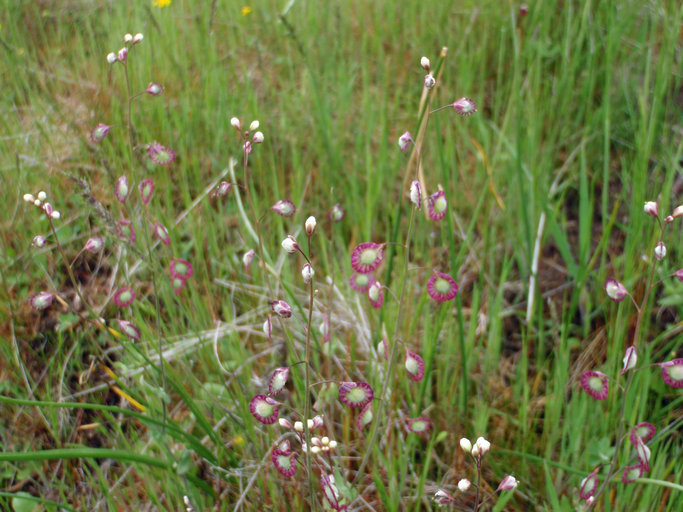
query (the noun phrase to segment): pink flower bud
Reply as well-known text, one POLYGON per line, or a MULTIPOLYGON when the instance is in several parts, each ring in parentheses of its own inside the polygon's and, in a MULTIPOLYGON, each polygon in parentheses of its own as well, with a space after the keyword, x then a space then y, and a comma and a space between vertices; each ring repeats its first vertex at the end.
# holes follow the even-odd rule
POLYGON ((264 322, 263 327, 263 331, 265 335, 268 339, 270 342, 272 335, 272 324, 270 315, 269 314, 267 318, 264 322))
POLYGON ((637 360, 637 355, 636 350, 634 346, 631 346, 626 349, 625 355, 623 359, 623 368, 620 375, 623 375, 629 370, 635 367, 637 360))
POLYGON ((580 497, 585 500, 589 499, 597 491, 598 487, 598 480, 597 476, 599 469, 597 468, 590 474, 582 480, 580 488, 580 497))
POLYGON ((129 183, 127 178, 124 174, 124 176, 119 177, 115 184, 115 194, 117 199, 120 203, 124 203, 127 199, 130 192, 129 183))
POLYGON ((242 260, 244 268, 246 269, 250 266, 253 261, 255 255, 255 251, 252 249, 250 249, 243 255, 242 260))
POLYGON ((658 217, 658 206, 657 202, 649 201, 644 203, 644 211, 645 213, 654 217, 658 217))
POLYGON ((442 489, 438 489, 434 495, 433 500, 439 505, 445 505, 456 500, 449 494, 442 489))
POLYGON ((329 213, 328 218, 329 216, 330 221, 335 222, 333 223, 339 222, 343 219, 345 215, 344 211, 340 205, 341 204, 335 204, 332 208, 332 209, 329 213))
POLYGON ((114 296, 114 300, 115 304, 119 307, 125 307, 129 306, 133 302, 135 298, 135 294, 133 290, 129 287, 125 287, 118 290, 117 291, 114 296))
POLYGON ((283 318, 290 318, 292 314, 292 310, 290 305, 286 302, 282 300, 278 300, 270 303, 272 309, 274 313, 283 318))
POLYGON ((163 94, 164 90, 163 86, 155 82, 150 82, 147 87, 145 92, 150 95, 153 96, 159 96, 163 94))
POLYGON ((301 271, 304 282, 304 283, 309 284, 312 280, 315 273, 313 268, 312 267, 309 263, 305 263, 303 266, 302 271, 301 271))
POLYGON ((292 235, 288 235, 282 242, 281 244, 283 248, 286 252, 290 254, 294 254, 298 251, 299 247, 297 241, 292 235))
POLYGON ((169 165, 173 163, 175 159, 175 153, 171 149, 164 146, 155 141, 153 143, 146 146, 149 158, 155 163, 161 165, 169 165))
POLYGON ((415 180, 411 183, 410 190, 410 199, 417 209, 420 209, 421 207, 422 194, 420 182, 415 180))
POLYGON ((508 491, 512 490, 516 488, 518 484, 518 482, 515 477, 511 476, 512 475, 507 475, 500 483, 496 491, 508 491))
POLYGON ((42 291, 30 297, 30 305, 36 310, 42 310, 48 308, 52 303, 54 296, 52 293, 46 291, 42 291))
POLYGON ((682 268, 678 270, 672 275, 675 277, 680 281, 678 282, 683 282, 683 268, 682 268))
POLYGON ((124 320, 117 320, 119 327, 131 340, 135 341, 139 341, 141 338, 141 333, 139 329, 132 323, 128 321, 124 320))
POLYGON ((608 278, 605 284, 605 290, 609 298, 616 302, 621 302, 628 294, 626 288, 620 283, 612 278, 608 278))
POLYGON ((678 205, 674 210, 671 215, 672 217, 677 218, 683 216, 683 205, 678 205))
POLYGON ((107 124, 100 123, 95 126, 91 132, 90 136, 92 141, 96 143, 100 143, 108 135, 110 128, 107 124))
POLYGON ((432 89, 436 84, 436 80, 435 79, 431 73, 430 73, 425 76, 424 81, 424 87, 428 89, 432 89))
POLYGON ((371 304, 374 308, 378 309, 382 307, 384 297, 383 294, 383 287, 378 281, 374 281, 370 286, 368 290, 368 296, 371 304))
POLYGON ((283 217, 289 217, 293 216, 296 211, 296 207, 291 201, 287 200, 279 200, 270 208, 273 210, 279 215, 283 217))
POLYGON ((145 179, 140 182, 138 186, 139 194, 140 192, 141 199, 144 204, 148 204, 151 198, 154 188, 154 182, 150 179, 145 179))
POLYGON ((475 105, 474 101, 466 97, 464 97, 459 99, 455 102, 452 105, 456 112, 458 114, 464 117, 474 114, 477 110, 476 103, 475 105))
POLYGON ((412 140, 412 136, 411 136, 410 132, 406 131, 399 137, 398 142, 399 147, 401 151, 405 152, 408 148, 412 140))
POLYGON ((104 240, 99 236, 95 236, 88 239, 84 247, 84 250, 92 254, 99 253, 102 248, 104 244, 104 240))
POLYGON ((170 238, 169 234, 167 230, 161 223, 155 222, 153 229, 156 236, 165 246, 170 246, 170 238))
POLYGON ((286 384, 290 375, 290 371, 288 367, 282 367, 276 369, 273 373, 270 379, 269 384, 269 395, 274 396, 280 393, 286 384))
POLYGON ((252 142, 255 144, 259 144, 263 142, 264 140, 264 136, 262 132, 258 131, 253 135, 252 140, 252 142))
POLYGON ((117 57, 120 62, 125 63, 127 58, 128 52, 128 48, 124 47, 119 50, 117 57))

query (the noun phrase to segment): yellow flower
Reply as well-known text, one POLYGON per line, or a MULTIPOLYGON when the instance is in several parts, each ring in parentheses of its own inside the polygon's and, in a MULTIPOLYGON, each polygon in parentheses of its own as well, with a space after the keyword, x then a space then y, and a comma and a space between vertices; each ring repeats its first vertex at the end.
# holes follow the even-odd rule
POLYGON ((244 17, 245 16, 251 13, 252 11, 251 7, 249 6, 243 6, 241 9, 241 13, 244 17))
POLYGON ((170 5, 172 0, 154 0, 153 5, 157 7, 164 7, 170 5))

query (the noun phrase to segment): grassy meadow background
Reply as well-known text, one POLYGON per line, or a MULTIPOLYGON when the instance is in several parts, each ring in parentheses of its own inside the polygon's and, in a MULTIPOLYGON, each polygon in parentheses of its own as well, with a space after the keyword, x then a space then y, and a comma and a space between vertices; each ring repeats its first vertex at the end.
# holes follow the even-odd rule
MULTIPOLYGON (((0 0, 0 174, 4 199, 0 205, 0 510, 182 510, 186 494, 196 510, 308 510, 312 501, 322 508, 322 493, 311 498, 302 455, 296 477, 284 478, 271 467, 270 451, 283 429, 257 423, 247 409, 250 398, 262 391, 273 368, 297 363, 277 326, 272 344, 260 332, 270 300, 262 270, 243 271, 241 256, 253 246, 233 189, 224 201, 211 201, 206 193, 242 152, 229 118, 258 119, 266 140, 250 155, 250 185, 258 213, 285 197, 298 205, 292 220, 266 214, 262 221, 265 251, 279 276, 280 297, 294 305, 291 344, 303 346, 307 302, 298 260, 283 253, 279 242, 289 233, 304 239, 303 221, 314 214, 320 223, 313 238, 318 296, 314 318, 313 381, 366 380, 379 396, 384 369, 374 349, 385 329, 424 357, 428 370, 420 384, 406 380, 400 359, 387 401, 392 418, 373 445, 355 428, 355 415, 320 384, 312 389, 330 437, 340 443, 328 463, 348 480, 349 510, 432 510, 434 490, 476 477, 457 441, 482 435, 493 443, 484 470, 485 509, 496 507, 498 482, 509 473, 521 484, 496 510, 576 511, 581 479, 610 457, 619 423, 620 393, 612 384, 608 400, 598 403, 580 389, 579 375, 594 368, 616 376, 634 331, 636 312, 628 300, 616 305, 604 294, 605 279, 615 276, 638 298, 643 297, 657 234, 655 220, 643 213, 643 202, 656 199, 664 216, 683 201, 683 132, 680 31, 683 8, 676 1, 528 1, 528 15, 519 17, 520 3, 501 0, 310 1, 176 0, 161 8, 152 1, 0 0), (463 119, 449 109, 431 116, 422 158, 430 194, 441 183, 449 199, 448 216, 438 223, 415 216, 404 310, 397 322, 397 302, 388 294, 380 312, 349 287, 351 249, 364 241, 405 243, 410 206, 400 203, 408 159, 395 142, 406 129, 415 133, 424 73, 418 63, 424 54, 435 63, 443 46, 449 48, 432 105, 440 107, 466 95, 477 103, 478 113, 463 119), (86 196, 93 197, 118 220, 121 211, 112 183, 124 173, 135 180, 151 176, 156 185, 149 211, 170 230, 171 248, 159 246, 148 260, 140 226, 138 248, 119 243, 86 196), (30 247, 34 234, 47 234, 47 223, 21 196, 44 189, 62 216, 55 224, 69 262, 95 232, 107 238, 104 254, 78 258, 73 269, 85 297, 109 323, 120 316, 139 325, 144 338, 136 344, 94 326, 80 303, 52 237, 44 250, 30 247), (120 49, 125 32, 146 36, 128 57, 134 91, 153 80, 165 86, 164 96, 137 98, 133 108, 136 140, 172 147, 178 157, 170 167, 128 168, 124 73, 106 63, 106 53, 120 49), (429 299, 424 288, 433 267, 452 274, 461 286, 457 300, 440 306, 429 299), (195 271, 184 292, 174 295, 164 270, 171 257, 190 259, 195 271), (71 309, 56 303, 43 312, 32 311, 26 299, 43 289, 58 292, 71 309), (138 299, 125 314, 110 301, 112 288, 133 285, 138 299), (432 420, 430 436, 406 434, 403 419, 423 414, 432 420), (326 311, 331 315, 333 338, 324 348, 316 329, 326 311), (89 131, 100 121, 114 126, 100 145, 90 142, 89 131), (344 221, 331 226, 326 215, 337 202, 345 209, 344 221), (370 452, 366 474, 351 486, 360 458, 370 452), (529 285, 536 244, 538 268, 531 294, 529 285)), ((651 471, 635 484, 611 483, 594 510, 678 511, 681 503, 683 394, 663 383, 658 366, 637 371, 626 401, 625 428, 644 420, 656 424, 651 471)), ((683 356, 683 283, 666 277, 681 266, 681 219, 667 233, 668 256, 656 270, 657 287, 645 306, 638 367, 683 356)), ((302 414, 302 364, 295 367, 279 416, 302 414)), ((377 278, 399 295, 403 247, 394 244, 395 259, 377 278)), ((459 494, 454 510, 472 510, 473 492, 459 494)), ((625 447, 620 460, 628 464, 632 453, 625 447)))

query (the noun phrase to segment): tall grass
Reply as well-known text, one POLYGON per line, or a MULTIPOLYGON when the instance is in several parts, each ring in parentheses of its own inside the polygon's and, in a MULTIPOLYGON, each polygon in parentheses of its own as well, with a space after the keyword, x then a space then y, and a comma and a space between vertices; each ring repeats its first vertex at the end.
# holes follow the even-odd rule
MULTIPOLYGON (((245 273, 240 257, 254 246, 235 194, 246 204, 245 190, 237 188, 224 203, 207 199, 210 184, 229 175, 230 158, 240 159, 240 143, 228 119, 259 120, 266 139, 249 161, 255 211, 264 213, 277 199, 291 198, 299 208, 292 220, 266 214, 262 221, 264 251, 299 319, 309 312, 298 266, 280 254, 280 241, 314 214, 320 222, 314 248, 319 303, 315 322, 330 304, 334 337, 325 347, 317 330, 312 331, 313 363, 321 380, 367 380, 378 394, 384 370, 374 351, 384 326, 423 356, 428 370, 421 384, 392 379, 387 401, 393 420, 428 412, 433 434, 425 439, 381 423, 378 440, 370 447, 332 389, 318 383, 311 394, 329 419, 330 436, 340 442, 333 467, 351 475, 369 449, 367 475, 348 490, 353 510, 429 510, 434 490, 474 476, 457 440, 483 435, 493 443, 483 475, 492 486, 508 473, 522 482, 504 510, 575 510, 581 480, 610 454, 621 417, 617 398, 598 403, 581 390, 578 380, 583 371, 599 368, 614 376, 632 336, 636 316, 630 304, 607 301, 602 285, 612 276, 642 297, 655 238, 654 219, 643 214, 643 201, 656 199, 665 214, 681 202, 681 69, 679 31, 683 10, 676 2, 533 2, 524 18, 515 2, 258 2, 242 15, 243 1, 175 1, 160 9, 151 2, 36 2, 3 0, 1 14, 0 168, 6 199, 2 205, 0 390, 2 483, 0 508, 20 507, 34 495, 46 510, 133 509, 181 510, 185 494, 197 510, 307 509, 312 500, 305 478, 285 479, 273 471, 269 452, 282 431, 256 423, 247 406, 275 367, 294 364, 304 336, 295 323, 290 345, 267 343, 259 328, 268 311, 267 274, 255 266, 245 273), (87 181, 96 200, 114 209, 113 184, 127 163, 125 82, 104 56, 121 47, 124 32, 146 35, 128 68, 138 89, 153 80, 165 85, 165 95, 134 102, 135 139, 171 146, 180 158, 168 169, 134 169, 155 179, 154 216, 169 229, 173 250, 158 247, 159 259, 190 258, 196 273, 179 296, 160 278, 158 328, 150 273, 165 271, 139 254, 108 242, 105 258, 89 257, 75 269, 87 299, 101 306, 111 291, 112 276, 130 273, 140 295, 129 319, 143 330, 143 341, 135 344, 87 322, 87 315, 56 307, 41 315, 32 311, 25 300, 40 289, 61 290, 69 303, 75 293, 53 243, 38 251, 29 246, 34 235, 47 233, 46 222, 20 200, 23 193, 45 190, 62 212, 57 234, 72 258, 101 221, 74 177, 87 181), (431 116, 422 157, 430 194, 441 183, 449 197, 449 215, 437 225, 416 214, 404 313, 397 323, 395 302, 376 312, 348 286, 350 249, 367 240, 396 242, 397 263, 382 281, 398 290, 408 216, 398 208, 407 160, 394 143, 402 132, 415 129, 423 74, 417 64, 423 54, 435 61, 443 45, 449 49, 432 105, 441 106, 466 95, 477 101, 479 113, 464 120, 444 111, 431 116), (461 290, 453 306, 435 306, 424 289, 432 267, 456 275, 461 290), (87 134, 98 121, 114 125, 107 143, 94 146, 87 134), (336 202, 346 210, 343 222, 331 226, 323 220, 336 202)), ((681 392, 664 385, 656 368, 637 372, 628 391, 625 424, 648 421, 656 425, 651 473, 635 484, 614 483, 596 505, 596 510, 679 510, 681 476, 681 392)), ((680 222, 670 225, 668 254, 654 277, 664 280, 644 307, 639 367, 681 356, 683 287, 666 276, 681 265, 680 222)), ((287 408, 301 403, 303 366, 296 366, 287 408)), ((494 507, 493 489, 484 487, 485 507, 494 507)), ((110 303, 100 313, 109 320, 118 314, 110 303)), ((468 511, 475 501, 464 496, 457 506, 468 511)))

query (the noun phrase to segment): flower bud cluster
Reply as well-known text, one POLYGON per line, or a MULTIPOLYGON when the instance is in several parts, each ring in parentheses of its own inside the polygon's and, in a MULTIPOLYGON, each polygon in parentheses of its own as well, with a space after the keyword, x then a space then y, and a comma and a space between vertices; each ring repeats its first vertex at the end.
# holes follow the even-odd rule
POLYGON ((131 33, 126 33, 123 37, 123 39, 125 46, 121 48, 118 52, 112 52, 108 53, 106 59, 109 64, 113 64, 117 62, 117 61, 125 64, 129 50, 133 46, 140 43, 144 38, 143 33, 137 33, 134 37, 131 33))
POLYGON ((39 208, 46 214, 48 218, 53 219, 59 219, 61 215, 59 211, 55 210, 52 205, 48 202, 46 202, 47 198, 46 192, 41 191, 35 196, 29 193, 23 195, 23 200, 28 203, 30 203, 39 208))

